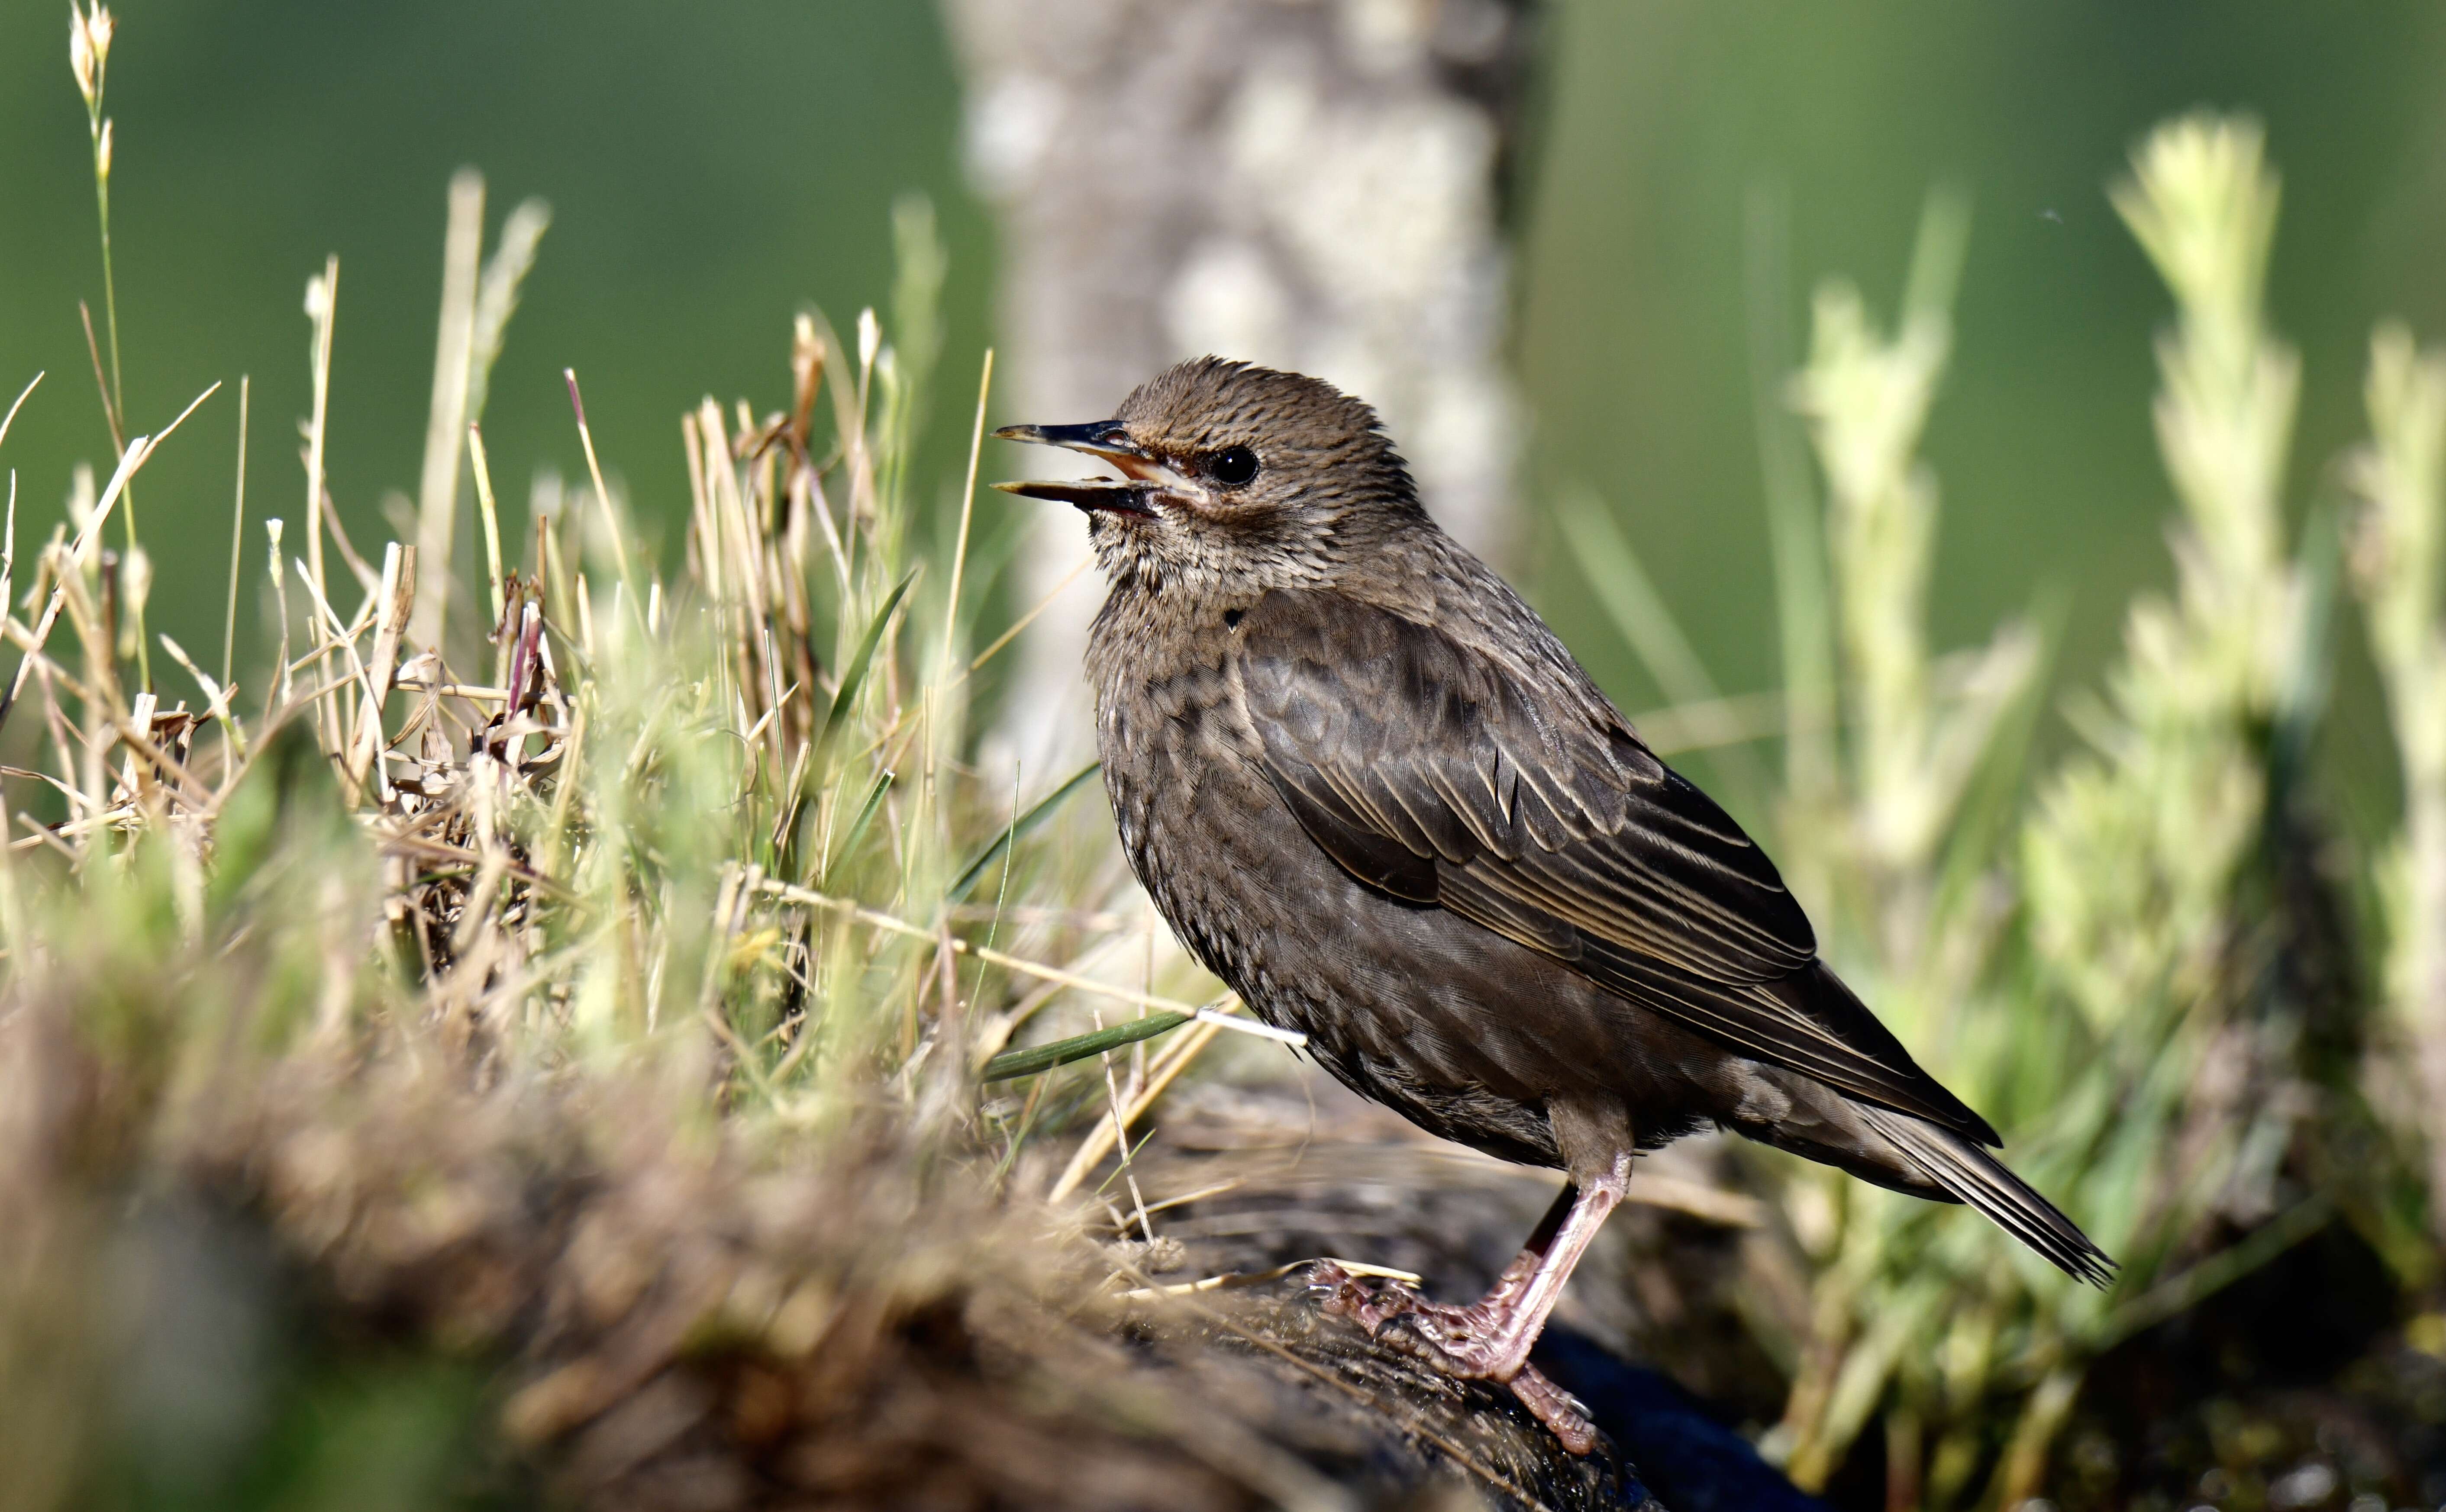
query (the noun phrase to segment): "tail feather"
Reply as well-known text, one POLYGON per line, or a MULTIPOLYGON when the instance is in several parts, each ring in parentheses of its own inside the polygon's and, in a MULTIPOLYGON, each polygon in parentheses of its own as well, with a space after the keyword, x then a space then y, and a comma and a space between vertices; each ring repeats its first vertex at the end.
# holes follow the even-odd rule
POLYGON ((2103 1288, 2112 1281, 2117 1264, 2069 1219, 1985 1150, 1963 1135, 1922 1119, 1869 1104, 1854 1103, 1856 1112, 1929 1181, 1984 1214, 2000 1227, 2077 1279, 2103 1288))

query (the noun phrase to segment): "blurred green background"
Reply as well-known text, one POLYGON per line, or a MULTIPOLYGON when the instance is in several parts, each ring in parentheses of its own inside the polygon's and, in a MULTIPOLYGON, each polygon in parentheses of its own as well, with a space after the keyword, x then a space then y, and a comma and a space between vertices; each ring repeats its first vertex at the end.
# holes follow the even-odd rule
MULTIPOLYGON (((988 335, 988 232, 958 181, 958 90, 935 11, 924 4, 724 3, 684 8, 628 0, 519 5, 137 0, 119 6, 106 100, 116 122, 113 229, 129 425, 152 432, 216 378, 229 385, 144 472, 139 520, 160 568, 152 618, 202 658, 220 644, 240 373, 254 378, 248 514, 301 521, 305 492, 294 424, 310 407, 304 287, 330 251, 342 258, 329 441, 330 490, 361 551, 380 543, 385 492, 416 493, 431 389, 446 180, 463 163, 488 177, 487 240, 517 198, 542 196, 555 215, 493 382, 484 428, 509 531, 520 524, 534 471, 585 474, 560 369, 578 371, 601 459, 649 521, 673 528, 687 508, 678 417, 706 394, 786 405, 791 315, 814 301, 847 331, 862 305, 889 305, 894 197, 914 190, 934 201, 952 259, 944 314, 948 371, 970 376, 988 335)), ((67 64, 67 6, 17 1, 0 14, 0 381, 13 393, 36 368, 49 372, 0 457, 18 472, 28 541, 60 515, 73 461, 91 458, 106 479, 111 450, 77 312, 81 297, 103 319, 85 119, 67 64)), ((966 404, 937 406, 945 448, 965 444, 966 404)), ((250 588, 259 580, 263 535, 250 523, 250 588)))
MULTIPOLYGON (((2332 458, 2361 432, 2360 383, 2371 321, 2394 311, 2432 337, 2446 331, 2436 253, 2446 226, 2446 114, 2436 87, 2446 19, 2418 5, 1883 3, 1816 9, 1751 0, 1566 0, 1552 9, 1518 219, 1516 353, 1532 419, 1533 497, 1585 483, 1610 500, 1727 689, 1769 687, 1778 678, 1749 351, 1755 321, 1781 322, 1797 353, 1810 283, 1840 271, 1891 312, 1924 194, 1936 181, 1965 189, 1977 207, 1950 379, 1927 444, 1947 500, 1933 616, 1940 645, 1970 642, 2052 584, 2071 596, 2062 680, 2092 673, 2116 643, 2129 592, 2168 575, 2160 531, 2171 505, 2150 436, 2151 348, 2166 299, 2101 193, 2144 128, 2195 103, 2257 112, 2286 180, 2271 308, 2306 364, 2292 496, 2300 510, 2333 501, 2332 458), (1744 289, 1745 203, 1764 189, 1787 207, 1787 308, 1759 309, 1744 289)), ((606 463, 667 535, 686 499, 676 416, 704 393, 782 404, 788 316, 812 300, 843 325, 890 291, 892 200, 914 189, 936 204, 951 258, 940 396, 962 395, 989 328, 991 228, 960 182, 958 82, 934 9, 914 3, 399 5, 127 0, 110 70, 116 241, 130 423, 149 431, 214 378, 232 384, 146 472, 141 517, 161 567, 152 620, 202 652, 218 631, 239 373, 254 379, 250 515, 300 513, 292 422, 308 406, 303 283, 329 250, 343 258, 331 424, 331 487, 361 545, 380 532, 382 495, 415 490, 429 386, 445 178, 461 162, 485 170, 494 222, 518 196, 543 196, 556 214, 495 381, 486 432, 514 528, 536 470, 582 471, 557 371, 578 369, 606 463)), ((28 2, 0 13, 0 383, 50 372, 8 443, 29 542, 57 515, 74 460, 108 455, 75 305, 101 297, 84 119, 66 62, 66 8, 28 2)), ((1516 564, 1558 626, 1631 708, 1657 699, 1559 552, 1533 522, 1516 564)), ((2389 763, 2370 679, 2346 656, 2333 738, 2345 771, 2376 777, 2389 763)), ((955 483, 967 403, 945 397, 929 436, 934 488, 955 483)), ((2379 811, 2385 783, 2345 784, 2379 811)))
MULTIPOLYGON (((2365 433, 2361 390, 2373 320, 2396 312, 2433 341, 2446 328, 2437 249, 2446 241, 2446 100, 2437 91, 2442 15, 2416 5, 2310 9, 2278 4, 1628 4, 1586 0, 1563 7, 1521 274, 1520 367, 1537 417, 1536 465, 1548 482, 1587 481, 1612 501, 1725 688, 1771 687, 1777 680, 1772 586, 1747 349, 1753 317, 1783 321, 1788 350, 1805 350, 1808 289, 1826 274, 1850 276, 1883 319, 1892 319, 1920 208, 1932 182, 1959 186, 1974 202, 1974 227, 1956 307, 1954 360, 1925 446, 1945 499, 1930 625, 1939 648, 1973 643, 2048 587, 2070 595, 2059 682, 2092 676, 2119 642, 2124 607, 2136 588, 2170 579, 2162 529, 2173 507, 2151 432, 2152 336, 2168 319, 2168 297, 2103 196, 2136 138, 2158 120, 2198 105, 2251 111, 2265 121, 2286 193, 2269 294, 2273 322, 2304 356, 2304 393, 2292 465, 2295 512, 2337 501, 2333 459, 2365 433), (1785 203, 1790 308, 1755 312, 1744 289, 1745 203, 1758 189, 1785 203)), ((2389 742, 2375 687, 2357 650, 2340 660, 2338 718, 2328 727, 2360 829, 2392 812, 2389 742)), ((1536 574, 1539 603, 1573 645, 1610 656, 1618 644, 1557 550, 1536 574)), ((1657 694, 1626 671, 1614 685, 1635 706, 1657 694)))

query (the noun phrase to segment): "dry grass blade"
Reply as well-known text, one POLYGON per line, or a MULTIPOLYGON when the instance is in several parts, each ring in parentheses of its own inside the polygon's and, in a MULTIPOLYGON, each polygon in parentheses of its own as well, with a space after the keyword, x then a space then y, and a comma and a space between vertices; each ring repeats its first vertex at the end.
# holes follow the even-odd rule
POLYGON ((44 378, 44 372, 38 372, 20 392, 4 415, 0 415, 0 443, 4 443, 19 411, 44 378))

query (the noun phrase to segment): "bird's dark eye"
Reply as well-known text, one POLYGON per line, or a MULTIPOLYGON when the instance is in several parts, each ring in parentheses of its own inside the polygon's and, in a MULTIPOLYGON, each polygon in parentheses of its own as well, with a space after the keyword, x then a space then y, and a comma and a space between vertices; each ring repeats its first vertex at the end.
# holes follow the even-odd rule
POLYGON ((1206 471, 1214 480, 1226 486, 1239 486, 1251 480, 1259 470, 1259 460, 1253 451, 1245 446, 1233 445, 1214 454, 1207 460, 1206 471))

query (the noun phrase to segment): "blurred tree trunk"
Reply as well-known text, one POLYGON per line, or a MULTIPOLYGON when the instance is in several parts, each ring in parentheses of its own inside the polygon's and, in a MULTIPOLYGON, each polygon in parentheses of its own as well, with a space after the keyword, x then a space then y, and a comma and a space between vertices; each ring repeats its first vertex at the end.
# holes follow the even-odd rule
MULTIPOLYGON (((1412 465, 1431 512, 1475 551, 1499 559, 1511 533, 1519 413, 1501 360, 1508 314, 1506 251, 1498 224, 1511 183, 1534 0, 945 0, 968 81, 970 177, 1000 215, 1003 414, 1038 422, 1105 418, 1137 383, 1176 360, 1207 352, 1317 374, 1377 404, 1412 465)), ((1082 752, 1090 730, 1079 659, 1098 594, 1082 582, 1030 629, 1003 728, 1010 748, 1032 767, 1082 752)), ((1023 607, 1047 595, 1087 552, 1082 522, 1047 510, 1031 534, 1017 589, 1023 607)), ((1042 456, 1027 464, 1045 476, 1063 464, 1042 456)))

